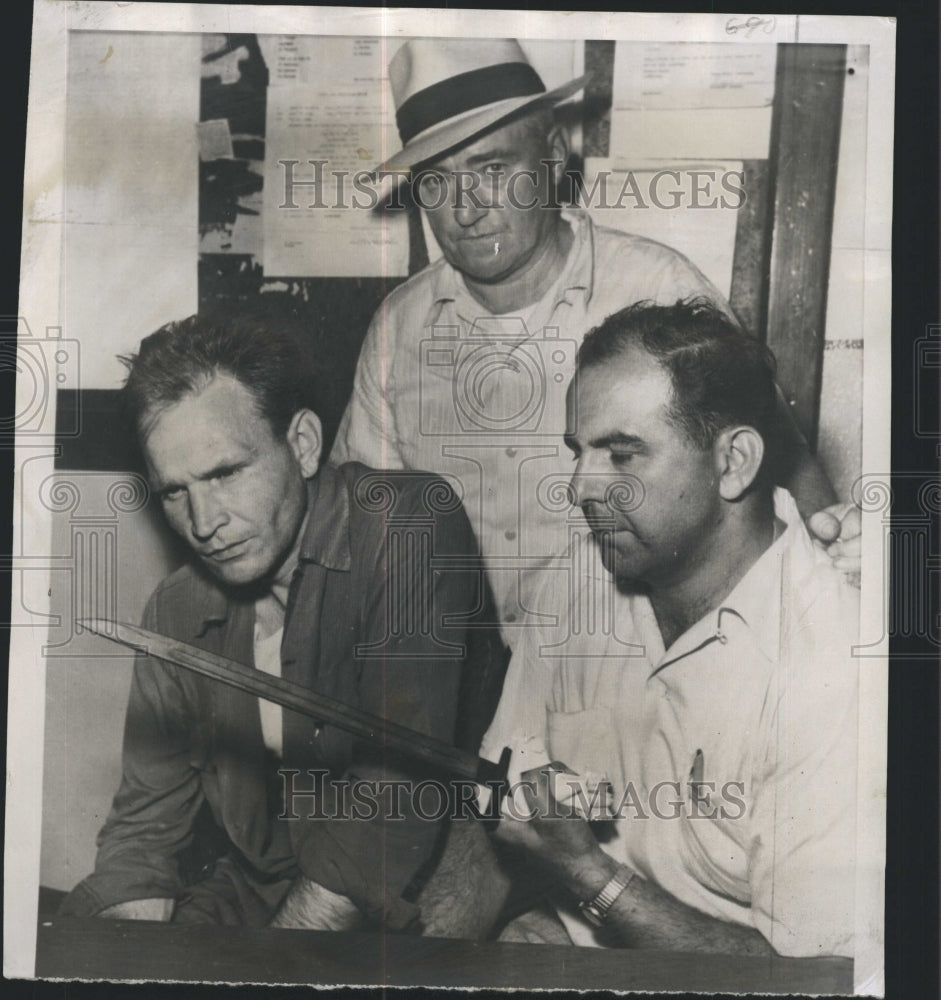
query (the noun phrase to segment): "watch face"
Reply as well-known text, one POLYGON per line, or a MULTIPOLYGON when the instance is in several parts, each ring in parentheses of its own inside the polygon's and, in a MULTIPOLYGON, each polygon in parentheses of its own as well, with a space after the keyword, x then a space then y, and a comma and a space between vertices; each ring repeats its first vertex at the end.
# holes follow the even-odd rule
POLYGON ((603 916, 595 907, 592 903, 580 903, 579 908, 582 914, 589 923, 598 928, 602 927, 604 922, 603 916))

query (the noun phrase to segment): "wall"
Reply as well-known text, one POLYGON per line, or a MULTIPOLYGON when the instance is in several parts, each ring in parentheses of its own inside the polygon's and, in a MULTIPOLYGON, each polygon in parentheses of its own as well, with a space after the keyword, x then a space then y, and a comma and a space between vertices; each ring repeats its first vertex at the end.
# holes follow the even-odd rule
MULTIPOLYGON (((63 294, 64 335, 80 341, 79 383, 83 389, 115 389, 124 372, 115 355, 135 349, 142 336, 169 320, 194 312, 197 304, 198 164, 195 125, 199 112, 200 35, 77 33, 70 35, 66 142, 65 255, 63 294)), ((94 841, 118 782, 124 707, 130 682, 130 656, 90 659, 81 652, 94 640, 75 638, 66 625, 50 629, 50 644, 65 644, 46 652, 47 689, 40 882, 53 888, 68 889, 94 866, 94 841)), ((101 548, 103 563, 92 573, 90 584, 114 588, 118 618, 138 622, 146 597, 178 561, 161 522, 150 508, 129 512, 109 506, 109 490, 128 479, 117 474, 62 472, 55 481, 74 484, 78 504, 53 515, 52 552, 63 568, 53 575, 52 606, 64 623, 71 622, 83 569, 77 564, 76 537, 116 538, 113 565, 101 548)))
POLYGON ((864 275, 864 239, 868 68, 868 46, 850 46, 847 55, 848 72, 845 84, 834 214, 818 441, 818 455, 841 500, 850 500, 853 483, 861 475, 864 275))
POLYGON ((81 342, 80 387, 108 389, 119 386, 123 370, 115 355, 134 349, 142 337, 167 321, 194 313, 197 304, 198 196, 198 151, 195 126, 199 113, 200 35, 75 32, 70 35, 66 134, 65 253, 63 314, 67 321, 66 335, 81 342))

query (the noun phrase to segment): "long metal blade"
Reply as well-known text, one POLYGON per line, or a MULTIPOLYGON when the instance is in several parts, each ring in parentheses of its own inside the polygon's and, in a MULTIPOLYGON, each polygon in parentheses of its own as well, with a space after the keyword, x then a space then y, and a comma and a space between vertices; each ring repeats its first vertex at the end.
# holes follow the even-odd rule
POLYGON ((273 676, 217 654, 134 625, 102 619, 84 619, 76 624, 100 636, 265 699, 323 723, 333 725, 362 739, 423 761, 450 774, 480 782, 505 781, 507 756, 497 765, 445 742, 317 693, 293 682, 273 676))

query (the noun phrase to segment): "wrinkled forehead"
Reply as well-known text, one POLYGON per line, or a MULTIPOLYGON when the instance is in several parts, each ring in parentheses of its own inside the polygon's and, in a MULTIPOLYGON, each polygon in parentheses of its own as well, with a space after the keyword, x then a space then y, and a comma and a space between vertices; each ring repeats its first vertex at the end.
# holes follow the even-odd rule
POLYGON ((154 402, 142 412, 137 426, 138 441, 145 452, 149 440, 159 425, 163 436, 185 448, 193 433, 206 428, 247 432, 254 436, 274 435, 268 418, 263 412, 257 395, 242 381, 227 371, 218 370, 198 377, 192 389, 173 399, 154 402))
POLYGON ((674 398, 672 378, 659 361, 639 344, 631 343, 608 358, 587 364, 579 364, 567 390, 566 399, 566 417, 567 433, 572 434, 578 429, 579 422, 584 423, 589 414, 597 416, 600 410, 612 417, 616 414, 646 419, 660 415, 665 422, 674 398))

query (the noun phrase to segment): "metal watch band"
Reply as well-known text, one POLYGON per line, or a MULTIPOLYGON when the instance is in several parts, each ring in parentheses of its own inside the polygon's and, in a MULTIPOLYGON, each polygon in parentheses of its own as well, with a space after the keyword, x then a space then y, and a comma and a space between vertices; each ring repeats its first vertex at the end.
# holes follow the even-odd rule
POLYGON ((636 873, 625 865, 621 865, 613 876, 592 900, 579 902, 579 910, 588 921, 597 927, 603 926, 608 912, 616 900, 630 883, 636 873))

